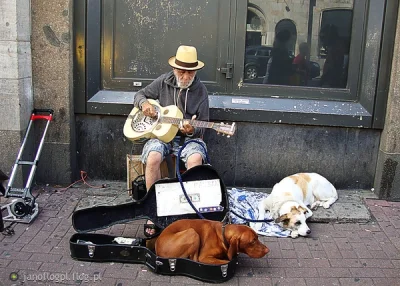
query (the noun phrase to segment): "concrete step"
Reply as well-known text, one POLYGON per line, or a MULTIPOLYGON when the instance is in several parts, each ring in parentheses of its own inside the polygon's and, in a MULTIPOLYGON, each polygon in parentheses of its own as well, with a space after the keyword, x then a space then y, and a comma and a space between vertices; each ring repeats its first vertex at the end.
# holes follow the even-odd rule
MULTIPOLYGON (((330 222, 342 223, 351 222, 367 222, 371 220, 371 215, 363 200, 369 198, 377 199, 377 196, 370 190, 350 189, 348 190, 338 190, 339 199, 328 209, 319 208, 313 212, 313 216, 308 220, 311 222, 325 223, 330 222)), ((85 194, 78 204, 77 209, 91 207, 95 205, 116 205, 126 203, 131 200, 126 189, 126 183, 121 181, 111 181, 98 180, 89 182, 93 186, 106 186, 106 188, 90 188, 86 185, 78 184, 73 187, 80 188, 85 194)), ((248 191, 270 193, 272 188, 250 188, 236 187, 248 191)), ((229 189, 233 187, 226 187, 229 189)))

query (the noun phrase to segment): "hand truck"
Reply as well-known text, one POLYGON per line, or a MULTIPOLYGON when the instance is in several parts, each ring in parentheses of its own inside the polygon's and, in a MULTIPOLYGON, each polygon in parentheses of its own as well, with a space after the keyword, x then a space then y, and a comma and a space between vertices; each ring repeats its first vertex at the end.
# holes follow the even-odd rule
POLYGON ((31 187, 41 152, 43 147, 45 135, 46 135, 51 119, 52 120, 54 111, 51 109, 33 109, 28 126, 16 160, 11 172, 9 181, 4 194, 5 198, 17 198, 8 204, 1 207, 1 211, 6 210, 8 212, 3 218, 4 221, 19 222, 28 224, 36 218, 39 212, 38 205, 35 201, 36 199, 31 192, 31 187), (34 161, 25 161, 21 160, 28 136, 33 124, 35 120, 47 120, 36 154, 34 161), (18 166, 31 166, 30 172, 24 188, 16 188, 12 187, 17 173, 18 166))

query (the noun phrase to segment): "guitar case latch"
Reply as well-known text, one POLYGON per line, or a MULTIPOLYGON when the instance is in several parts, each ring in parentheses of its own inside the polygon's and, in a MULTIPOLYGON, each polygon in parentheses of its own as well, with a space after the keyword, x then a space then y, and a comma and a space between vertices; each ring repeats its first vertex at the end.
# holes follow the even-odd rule
POLYGON ((94 256, 95 249, 95 245, 87 245, 88 247, 88 254, 90 258, 93 258, 94 256))
POLYGON ((222 277, 225 277, 223 278, 227 277, 228 271, 227 272, 228 268, 228 264, 223 265, 221 267, 222 277))
POLYGON ((175 271, 176 263, 176 259, 168 259, 169 264, 171 272, 174 272, 175 271))

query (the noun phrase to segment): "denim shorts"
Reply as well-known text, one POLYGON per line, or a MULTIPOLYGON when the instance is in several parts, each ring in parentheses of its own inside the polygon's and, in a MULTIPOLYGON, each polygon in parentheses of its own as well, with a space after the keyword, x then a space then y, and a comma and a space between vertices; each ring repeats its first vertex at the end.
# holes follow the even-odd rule
MULTIPOLYGON (((163 142, 158 139, 151 139, 146 142, 142 151, 141 160, 143 164, 146 164, 147 159, 150 152, 153 151, 159 152, 162 156, 163 161, 167 155, 173 154, 178 157, 178 152, 181 146, 179 145, 180 141, 180 137, 178 135, 174 140, 168 143, 163 142)), ((186 137, 185 142, 189 140, 194 140, 199 143, 191 142, 187 144, 181 153, 180 158, 186 165, 188 157, 193 154, 198 153, 202 156, 203 162, 207 162, 206 153, 207 150, 205 142, 199 138, 193 138, 186 137)))

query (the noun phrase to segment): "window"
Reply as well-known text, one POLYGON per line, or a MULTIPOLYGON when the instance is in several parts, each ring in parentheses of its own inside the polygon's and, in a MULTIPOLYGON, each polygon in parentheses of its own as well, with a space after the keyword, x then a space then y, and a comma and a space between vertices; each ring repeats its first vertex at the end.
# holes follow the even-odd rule
POLYGON ((382 32, 388 1, 353 0, 318 1, 314 0, 283 1, 271 0, 185 0, 165 1, 149 0, 144 2, 136 0, 74 0, 75 13, 74 66, 74 77, 75 111, 81 113, 110 114, 129 113, 135 92, 149 83, 162 73, 170 69, 167 63, 168 57, 172 56, 181 43, 198 47, 199 57, 207 65, 198 74, 209 90, 211 114, 221 120, 328 124, 332 118, 340 118, 334 125, 345 126, 371 126, 376 102, 376 85, 378 74, 382 32), (309 106, 306 110, 299 111, 299 106, 309 106))
POLYGON ((246 36, 246 54, 244 60, 243 82, 248 84, 269 85, 300 86, 318 88, 347 88, 347 79, 350 57, 349 53, 350 49, 352 25, 353 1, 303 1, 303 5, 286 1, 264 0, 249 0, 248 5, 246 36), (267 55, 262 53, 252 54, 248 53, 249 44, 257 43, 259 50, 270 49, 271 53, 267 55))
POLYGON ((220 58, 214 56, 226 57, 222 35, 227 34, 228 25, 224 24, 226 15, 222 1, 170 1, 148 0, 145 5, 139 1, 125 0, 105 0, 101 3, 103 7, 102 36, 102 84, 104 89, 115 89, 133 91, 138 90, 149 83, 160 75, 170 70, 168 63, 168 58, 174 55, 178 46, 183 44, 196 46, 199 59, 206 63, 205 68, 198 72, 202 80, 207 83, 209 91, 226 91, 224 78, 218 70, 220 58))
POLYGON ((246 49, 246 56, 255 56, 257 51, 257 49, 255 48, 249 47, 247 48, 246 49))
POLYGON ((257 55, 262 57, 266 56, 269 57, 270 55, 271 50, 272 49, 263 47, 258 50, 258 54, 257 55))

